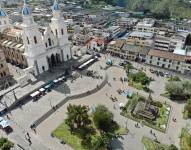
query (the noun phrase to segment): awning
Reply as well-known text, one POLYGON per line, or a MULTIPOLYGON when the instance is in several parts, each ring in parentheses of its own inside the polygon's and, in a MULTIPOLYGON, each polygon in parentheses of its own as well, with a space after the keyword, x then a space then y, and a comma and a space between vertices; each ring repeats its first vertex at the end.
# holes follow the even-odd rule
POLYGON ((37 91, 29 95, 32 97, 34 97, 40 94, 40 93, 41 92, 37 91))
POLYGON ((38 90, 41 92, 44 92, 45 90, 46 89, 42 88, 38 90))
POLYGON ((23 44, 18 44, 17 43, 16 48, 20 48, 23 44))
POLYGON ((10 41, 7 40, 3 42, 2 45, 4 45, 10 41))
POLYGON ((58 83, 59 81, 57 79, 52 81, 55 83, 58 83))
POLYGON ((23 52, 25 48, 24 45, 19 48, 18 49, 22 52, 23 52))

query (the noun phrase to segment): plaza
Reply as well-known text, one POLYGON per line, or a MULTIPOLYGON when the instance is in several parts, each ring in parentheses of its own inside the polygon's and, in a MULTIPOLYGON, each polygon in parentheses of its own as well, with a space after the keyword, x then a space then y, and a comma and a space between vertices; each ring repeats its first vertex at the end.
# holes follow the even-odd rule
POLYGON ((130 90, 143 96, 148 98, 149 93, 130 87, 127 82, 121 82, 120 78, 123 78, 127 76, 125 70, 117 64, 122 60, 109 56, 111 55, 103 54, 101 58, 87 69, 96 71, 99 75, 103 76, 103 79, 94 79, 85 75, 84 73, 78 71, 79 75, 81 73, 75 81, 71 82, 71 79, 69 79, 52 90, 35 102, 30 101, 19 108, 13 110, 9 115, 13 128, 13 132, 8 136, 15 142, 27 147, 44 149, 61 150, 59 149, 73 150, 68 144, 62 145, 57 138, 53 138, 51 134, 63 121, 66 117, 67 107, 69 104, 86 105, 90 107, 94 107, 100 104, 107 106, 114 115, 114 119, 123 127, 127 127, 129 131, 128 135, 123 135, 124 140, 115 140, 112 145, 113 149, 143 150, 143 145, 141 142, 142 137, 145 136, 152 139, 156 139, 162 143, 169 145, 174 143, 177 147, 179 142, 179 137, 182 127, 185 127, 185 124, 190 124, 190 120, 183 120, 182 115, 182 111, 184 107, 184 104, 179 104, 159 95, 164 91, 165 83, 167 79, 163 77, 159 77, 149 71, 150 67, 139 64, 133 64, 136 68, 140 69, 144 67, 148 76, 154 78, 149 87, 155 92, 152 95, 153 99, 157 99, 161 102, 166 103, 172 107, 169 118, 166 131, 165 133, 155 130, 139 123, 140 128, 135 127, 136 122, 120 115, 121 111, 120 107, 120 103, 126 104, 129 100, 123 94, 119 95, 117 91, 119 89, 126 90, 130 90), (82 97, 68 100, 60 107, 43 121, 35 128, 35 132, 30 129, 30 125, 40 118, 55 106, 69 96, 87 92, 97 88, 104 80, 106 75, 108 76, 107 81, 104 86, 95 92, 82 97), (25 135, 29 131, 33 143, 30 147, 25 139, 25 135), (101 69, 107 66, 106 63, 107 59, 111 59, 113 62, 113 66, 110 66, 107 70, 101 69), (114 103, 110 98, 111 95, 117 99, 114 103), (149 131, 152 129, 156 136, 155 138, 149 131), (177 122, 171 121, 174 116, 177 120, 177 122))

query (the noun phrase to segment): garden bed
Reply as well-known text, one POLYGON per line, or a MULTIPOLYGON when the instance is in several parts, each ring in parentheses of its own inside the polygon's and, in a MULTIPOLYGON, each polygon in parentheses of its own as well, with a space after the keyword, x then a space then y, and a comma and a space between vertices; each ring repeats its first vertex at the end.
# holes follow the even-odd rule
POLYGON ((146 150, 158 150, 156 149, 161 150, 169 150, 169 146, 162 144, 149 138, 145 137, 143 137, 142 140, 142 142, 146 150))
POLYGON ((162 131, 160 132, 165 132, 168 124, 168 121, 170 113, 171 107, 169 105, 163 104, 159 102, 155 101, 156 105, 162 105, 159 108, 159 116, 154 121, 146 119, 142 117, 135 115, 132 111, 135 107, 139 101, 139 95, 135 95, 135 93, 131 99, 130 98, 124 109, 122 110, 121 115, 122 115, 135 121, 141 123, 145 124, 145 125, 157 130, 162 131))

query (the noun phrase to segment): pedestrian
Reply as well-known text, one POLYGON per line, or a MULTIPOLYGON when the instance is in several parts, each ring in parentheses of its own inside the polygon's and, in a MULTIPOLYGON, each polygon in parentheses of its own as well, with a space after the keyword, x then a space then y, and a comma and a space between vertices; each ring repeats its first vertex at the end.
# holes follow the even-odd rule
POLYGON ((152 130, 150 130, 151 135, 152 134, 152 130))
POLYGON ((32 143, 32 142, 29 138, 28 141, 30 146, 32 143))
POLYGON ((36 128, 33 128, 34 133, 36 134, 37 133, 36 128))
POLYGON ((7 114, 6 116, 8 120, 10 119, 9 115, 7 114))
POLYGON ((27 135, 30 139, 30 136, 28 132, 27 131, 27 135))

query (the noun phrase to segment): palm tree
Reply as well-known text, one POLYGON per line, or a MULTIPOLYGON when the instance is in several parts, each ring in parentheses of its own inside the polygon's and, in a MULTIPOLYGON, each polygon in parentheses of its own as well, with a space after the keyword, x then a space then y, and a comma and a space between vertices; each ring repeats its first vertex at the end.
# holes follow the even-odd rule
POLYGON ((130 63, 128 63, 128 64, 124 66, 125 70, 126 70, 128 75, 129 75, 130 70, 134 68, 132 64, 130 63))
POLYGON ((88 113, 89 109, 85 106, 77 105, 73 105, 69 104, 68 108, 67 106, 67 112, 68 110, 67 115, 68 115, 66 120, 65 120, 67 125, 70 127, 71 131, 73 131, 76 127, 76 129, 80 129, 82 127, 86 127, 91 124, 91 120, 89 118, 88 113))

